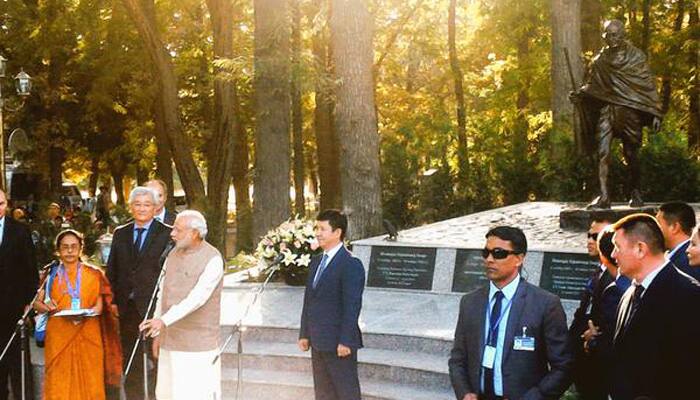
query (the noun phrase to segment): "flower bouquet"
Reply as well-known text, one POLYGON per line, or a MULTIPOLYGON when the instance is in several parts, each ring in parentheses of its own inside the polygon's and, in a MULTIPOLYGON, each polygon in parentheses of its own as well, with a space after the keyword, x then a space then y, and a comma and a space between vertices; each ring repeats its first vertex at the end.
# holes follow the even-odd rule
POLYGON ((262 269, 269 274, 271 265, 281 254, 281 260, 279 264, 279 273, 289 285, 304 285, 309 272, 311 257, 315 254, 318 247, 314 231, 314 221, 301 219, 296 217, 284 222, 276 228, 268 232, 258 243, 255 254, 267 267, 262 269))

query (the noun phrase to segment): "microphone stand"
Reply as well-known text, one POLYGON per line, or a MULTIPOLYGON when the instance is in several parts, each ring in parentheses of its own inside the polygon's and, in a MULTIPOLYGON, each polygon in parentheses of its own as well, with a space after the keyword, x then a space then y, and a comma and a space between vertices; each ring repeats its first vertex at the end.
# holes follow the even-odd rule
POLYGON ((232 331, 228 336, 218 353, 212 361, 212 365, 216 363, 220 358, 222 354, 235 335, 238 333, 237 346, 237 373, 236 396, 236 400, 239 400, 242 392, 242 355, 243 350, 242 343, 242 335, 245 330, 243 326, 243 322, 249 313, 252 305, 256 303, 259 297, 261 297, 273 275, 279 270, 278 266, 284 257, 281 255, 271 263, 270 272, 264 282, 259 286, 252 299, 247 305, 243 314, 234 326, 232 331))
MULTIPOLYGON (((148 347, 144 331, 144 333, 139 332, 137 338, 130 354, 130 357, 123 375, 122 381, 122 385, 124 384, 129 373, 138 348, 140 343, 142 350, 144 399, 149 400, 148 367, 148 347)), ((175 245, 173 242, 169 242, 160 257, 159 261, 161 269, 150 299, 146 313, 142 321, 142 323, 148 319, 154 306, 160 286, 166 272, 165 263, 168 255, 173 249, 175 245)))
POLYGON ((28 306, 25 306, 25 311, 16 324, 16 328, 12 335, 6 344, 0 356, 0 362, 4 359, 11 345, 19 332, 21 344, 21 400, 26 400, 26 371, 27 367, 26 362, 26 358, 29 350, 27 336, 27 327, 26 320, 33 309, 33 304, 37 299, 41 290, 44 286, 46 280, 51 273, 50 269, 59 265, 58 261, 54 261, 43 268, 43 271, 46 272, 37 289, 32 300, 31 301, 28 306))

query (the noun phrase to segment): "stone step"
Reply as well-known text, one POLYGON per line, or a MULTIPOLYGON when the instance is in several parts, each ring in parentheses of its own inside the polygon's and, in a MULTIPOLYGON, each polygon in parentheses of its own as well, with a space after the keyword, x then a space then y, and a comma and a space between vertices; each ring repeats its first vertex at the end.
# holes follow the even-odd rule
MULTIPOLYGON (((288 400, 314 400, 313 385, 313 379, 311 373, 284 371, 277 371, 243 368, 243 378, 242 395, 240 400, 261 400, 265 399, 288 400)), ((399 385, 376 380, 365 380, 361 379, 360 382, 363 400, 452 400, 454 396, 452 389, 448 387, 438 389, 426 388, 415 385, 399 385)), ((236 387, 238 370, 234 368, 223 368, 222 377, 223 400, 234 400, 236 395, 236 387)))
MULTIPOLYGON (((363 344, 366 349, 370 348, 397 351, 416 353, 425 353, 448 358, 452 347, 452 341, 443 339, 427 337, 412 336, 367 332, 363 332, 363 344)), ((247 326, 243 334, 243 344, 250 341, 267 342, 296 343, 298 338, 299 332, 298 328, 288 328, 261 326, 247 326)), ((226 325, 222 326, 223 340, 234 330, 231 326, 226 325)), ((233 343, 238 339, 234 336, 233 343)))
MULTIPOLYGON (((411 384, 429 388, 438 388, 449 387, 450 383, 447 365, 447 358, 424 353, 410 352, 400 352, 388 350, 365 348, 358 351, 358 373, 362 381, 369 379, 379 380, 401 384, 411 384)), ((280 371, 303 372, 311 375, 310 352, 301 352, 294 343, 247 342, 243 344, 243 356, 241 361, 244 369, 263 369, 280 371)), ((236 346, 229 346, 223 356, 222 361, 224 367, 237 368, 238 356, 235 350, 236 346)))

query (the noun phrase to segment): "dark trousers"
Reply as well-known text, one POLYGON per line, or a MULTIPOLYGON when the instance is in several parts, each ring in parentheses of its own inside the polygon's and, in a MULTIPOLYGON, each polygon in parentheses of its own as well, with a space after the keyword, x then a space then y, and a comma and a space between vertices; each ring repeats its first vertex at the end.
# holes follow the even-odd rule
MULTIPOLYGON (((15 338, 5 357, 0 364, 0 400, 7 400, 9 396, 8 389, 8 380, 12 389, 13 397, 16 400, 21 400, 21 346, 19 333, 15 338)), ((25 389, 26 399, 33 400, 33 389, 32 368, 29 355, 29 349, 27 345, 25 364, 25 389)), ((1 353, 12 334, 16 325, 16 319, 10 322, 4 321, 0 323, 0 329, 2 333, 0 335, 0 353, 1 353)))
POLYGON ((330 352, 318 351, 312 348, 312 361, 315 397, 316 400, 360 400, 361 397, 357 366, 357 350, 353 349, 353 353, 347 357, 341 358, 337 356, 336 352, 330 352))
MULTIPOLYGON (((126 366, 139 333, 138 327, 144 318, 138 311, 133 301, 129 301, 126 310, 120 309, 120 328, 124 367, 126 366)), ((143 364, 143 353, 142 349, 143 341, 141 341, 141 346, 137 351, 124 385, 126 396, 128 400, 137 400, 144 399, 143 364)), ((156 376, 155 367, 157 364, 152 358, 150 348, 151 343, 149 339, 146 344, 148 347, 148 375, 149 395, 151 399, 155 399, 155 392, 156 376)))

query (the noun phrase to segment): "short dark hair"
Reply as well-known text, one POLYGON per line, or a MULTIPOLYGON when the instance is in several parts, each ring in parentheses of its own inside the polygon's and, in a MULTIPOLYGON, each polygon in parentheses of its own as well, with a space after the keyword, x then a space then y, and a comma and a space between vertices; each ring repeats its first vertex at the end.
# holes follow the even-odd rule
POLYGON ((77 238, 81 247, 83 247, 84 241, 83 235, 79 232, 77 230, 71 229, 66 229, 62 231, 56 236, 56 237, 54 245, 57 251, 63 238, 69 235, 71 235, 77 238))
POLYGON ((511 242, 513 250, 516 254, 525 254, 527 251, 527 240, 525 234, 520 228, 511 226, 497 226, 489 230, 485 236, 487 239, 492 236, 494 236, 502 240, 511 242))
POLYGON ((316 220, 319 221, 327 221, 333 230, 340 229, 341 231, 341 240, 344 240, 347 230, 348 223, 346 215, 340 211, 336 209, 327 209, 322 211, 317 215, 316 220))
POLYGON ((617 260, 611 256, 614 249, 614 244, 612 240, 615 232, 612 225, 608 225, 600 232, 598 237, 597 244, 600 256, 603 257, 614 266, 617 266, 617 260))
POLYGON ((655 254, 663 253, 665 249, 664 244, 664 236, 657 220, 651 215, 644 213, 635 213, 622 218, 613 225, 614 231, 623 230, 626 235, 632 236, 642 242, 646 243, 652 253, 655 254))
POLYGON ((659 207, 659 212, 663 213, 663 218, 668 224, 679 223, 684 233, 690 236, 696 224, 696 218, 694 210, 691 206, 686 203, 678 201, 664 203, 659 207))

